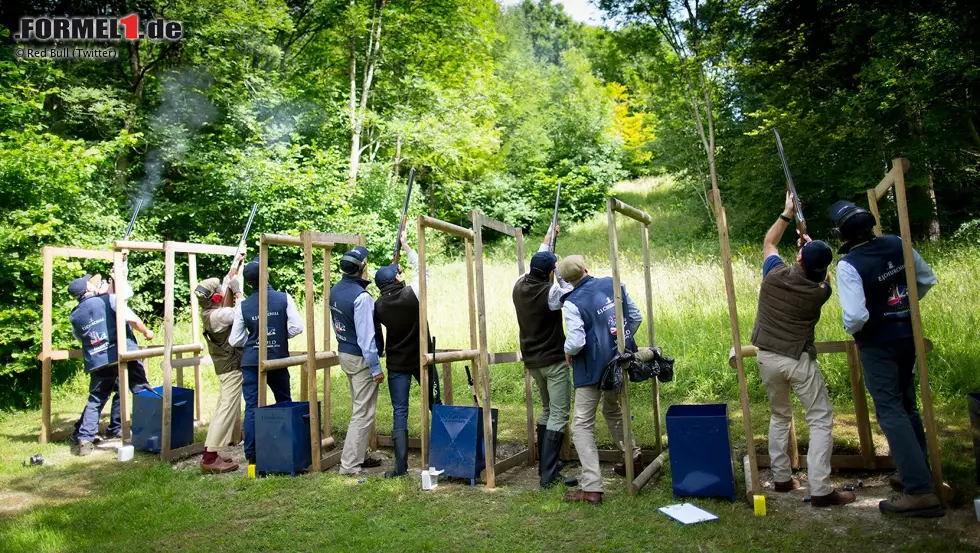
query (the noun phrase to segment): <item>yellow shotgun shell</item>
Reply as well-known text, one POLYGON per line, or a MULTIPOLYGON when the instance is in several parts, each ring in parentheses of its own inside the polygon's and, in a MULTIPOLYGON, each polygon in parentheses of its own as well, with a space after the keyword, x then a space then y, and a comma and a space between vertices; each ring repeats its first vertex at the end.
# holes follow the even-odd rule
POLYGON ((247 470, 247 477, 251 479, 252 479, 256 478, 256 466, 253 464, 249 464, 247 470))
POLYGON ((766 516, 767 512, 766 505, 766 499, 764 495, 753 495, 754 505, 754 512, 756 516, 766 516))

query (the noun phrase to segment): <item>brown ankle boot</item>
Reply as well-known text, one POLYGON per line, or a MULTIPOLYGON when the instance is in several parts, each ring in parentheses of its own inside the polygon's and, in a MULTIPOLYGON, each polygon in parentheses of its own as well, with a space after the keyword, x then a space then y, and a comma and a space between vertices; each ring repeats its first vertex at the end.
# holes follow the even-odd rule
POLYGON ((566 493, 564 497, 567 502, 586 502, 593 505, 598 506, 602 504, 603 492, 589 492, 581 490, 577 490, 566 493))
POLYGON ((879 502, 879 510, 884 514, 892 514, 905 517, 912 517, 931 518, 944 516, 945 512, 941 505, 938 497, 934 493, 922 494, 909 494, 903 493, 897 497, 879 502))
POLYGON ((801 486, 800 482, 796 478, 792 478, 788 481, 784 482, 774 482, 774 490, 777 492, 786 493, 800 488, 801 486))
POLYGON ((202 459, 201 466, 201 471, 205 474, 217 474, 230 472, 238 470, 239 466, 238 463, 227 461, 219 456, 212 463, 205 464, 202 459))
POLYGON ((852 492, 833 490, 830 494, 819 496, 811 495, 811 505, 815 507, 825 507, 846 505, 855 501, 855 496, 852 492))

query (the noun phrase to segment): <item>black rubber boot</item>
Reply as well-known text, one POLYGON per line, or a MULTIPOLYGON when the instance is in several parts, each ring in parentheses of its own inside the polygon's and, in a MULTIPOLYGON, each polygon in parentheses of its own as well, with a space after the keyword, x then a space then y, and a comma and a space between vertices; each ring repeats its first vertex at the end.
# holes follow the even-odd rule
POLYGON ((395 460, 395 466, 394 470, 385 472, 384 478, 392 478, 402 476, 407 473, 408 435, 408 430, 396 430, 392 432, 392 437, 395 460))
POLYGON ((544 459, 543 452, 543 448, 545 433, 547 429, 547 425, 537 424, 537 448, 536 452, 539 460, 538 467, 539 478, 542 474, 543 460, 544 459))
POLYGON ((540 467, 540 484, 542 488, 547 488, 561 482, 570 487, 579 485, 577 480, 573 478, 566 478, 560 474, 558 466, 560 452, 564 437, 562 432, 546 430, 542 448, 540 467))
POLYGON ((565 436, 564 432, 554 432, 558 435, 558 439, 556 447, 557 468, 559 475, 566 487, 574 487, 578 486, 578 481, 576 478, 567 476, 560 474, 564 467, 564 463, 560 458, 561 449, 564 443, 565 436))

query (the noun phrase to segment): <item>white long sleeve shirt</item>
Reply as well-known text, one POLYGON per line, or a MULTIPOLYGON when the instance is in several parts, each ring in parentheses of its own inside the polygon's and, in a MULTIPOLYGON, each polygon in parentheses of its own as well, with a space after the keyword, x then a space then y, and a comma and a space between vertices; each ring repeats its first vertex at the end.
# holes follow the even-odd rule
MULTIPOLYGON (((229 342, 232 347, 243 347, 247 340, 248 336, 242 311, 242 302, 236 304, 233 324, 229 342)), ((286 311, 287 321, 287 332, 288 338, 292 338, 300 334, 304 331, 304 325, 291 295, 287 294, 287 307, 286 311)))

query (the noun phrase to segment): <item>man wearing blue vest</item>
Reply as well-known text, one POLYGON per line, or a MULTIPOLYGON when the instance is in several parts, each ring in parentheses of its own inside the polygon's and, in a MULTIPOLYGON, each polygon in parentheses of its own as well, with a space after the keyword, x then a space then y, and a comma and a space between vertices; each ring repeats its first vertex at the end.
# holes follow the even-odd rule
MULTIPOLYGON (((89 397, 77 426, 74 438, 77 443, 76 453, 82 457, 92 453, 97 432, 100 412, 118 384, 116 318, 116 294, 109 294, 109 283, 101 281, 101 276, 87 274, 72 281, 67 290, 79 302, 69 315, 73 334, 82 344, 84 368, 90 376, 89 397)), ((127 350, 137 350, 138 346, 132 328, 137 328, 148 340, 152 340, 153 334, 135 313, 127 307, 125 313, 127 350)), ((142 362, 137 360, 127 362, 129 388, 134 393, 149 387, 142 362)), ((118 407, 113 415, 118 421, 118 407)))
MULTIPOLYGON (((879 511, 909 517, 942 517, 944 511, 936 494, 927 460, 925 431, 918 411, 915 384, 915 353, 902 242, 900 237, 892 235, 878 237, 874 235, 875 216, 847 201, 838 201, 831 207, 830 215, 845 244, 838 253, 845 254, 837 264, 837 284, 845 329, 857 341, 867 388, 874 402, 877 419, 888 441, 898 472, 888 481, 900 496, 879 502, 879 511)), ((914 265, 919 297, 923 297, 938 280, 918 252, 914 252, 914 265)))
MULTIPOLYGON (((243 278, 253 291, 245 300, 238 303, 229 341, 232 348, 243 348, 241 365, 242 377, 242 393, 246 404, 243 427, 245 456, 249 464, 255 464, 255 437, 254 424, 259 392, 258 384, 259 284, 259 263, 257 259, 245 265, 243 272, 243 278)), ((288 340, 302 333, 304 326, 291 296, 268 286, 267 323, 267 359, 272 360, 289 357, 288 340)), ((291 401, 290 381, 288 369, 266 371, 268 387, 272 390, 277 403, 291 401)))
MULTIPOLYGON (((565 494, 565 500, 601 505, 603 494, 603 484, 594 432, 596 412, 601 399, 603 417, 616 444, 622 451, 631 451, 635 470, 642 470, 641 450, 633 443, 625 444, 622 420, 622 412, 618 394, 601 391, 598 386, 603 369, 618 353, 614 284, 612 277, 596 278, 589 275, 582 256, 574 255, 562 259, 558 266, 560 277, 573 286, 573 290, 563 296, 563 314, 566 330, 564 349, 568 364, 572 367, 575 396, 572 430, 573 440, 580 459, 582 474, 579 482, 581 489, 565 494)), ((624 326, 627 351, 636 352, 637 347, 633 337, 642 322, 642 314, 622 285, 625 320, 624 326)))
POLYGON ((363 469, 381 466, 382 460, 366 456, 371 428, 375 419, 379 385, 384 379, 379 357, 384 348, 381 329, 374 317, 374 299, 367 291, 367 265, 368 251, 363 245, 345 253, 339 262, 343 278, 330 290, 330 307, 335 333, 337 338, 340 367, 347 374, 352 401, 352 413, 341 457, 340 473, 348 475, 363 474, 363 469))

